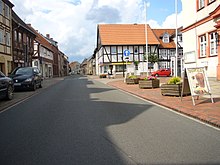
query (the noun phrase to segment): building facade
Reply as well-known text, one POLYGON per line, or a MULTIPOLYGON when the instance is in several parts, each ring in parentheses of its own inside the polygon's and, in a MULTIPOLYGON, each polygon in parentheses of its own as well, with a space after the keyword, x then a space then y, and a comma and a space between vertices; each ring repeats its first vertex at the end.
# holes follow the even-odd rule
POLYGON ((53 77, 58 77, 59 75, 59 64, 58 59, 59 53, 58 42, 54 40, 54 39, 50 37, 50 34, 46 34, 45 38, 48 40, 48 43, 49 41, 52 47, 53 55, 53 77))
POLYGON ((71 70, 71 74, 80 74, 80 63, 76 61, 72 62, 69 64, 71 70))
MULTIPOLYGON (((96 72, 97 75, 104 74, 108 73, 116 75, 124 75, 124 72, 133 73, 138 75, 147 73, 150 70, 156 70, 160 68, 171 68, 175 60, 171 59, 171 57, 175 56, 175 52, 176 47, 175 40, 175 29, 151 29, 150 25, 140 24, 99 24, 97 30, 97 46, 95 54, 96 72), (146 42, 147 46, 148 55, 154 55, 158 57, 158 62, 154 63, 146 62, 146 42), (127 56, 125 52, 129 52, 127 56), (147 35, 147 41, 145 40, 147 35)), ((178 44, 179 49, 178 50, 180 53, 182 50, 181 44, 178 44)))
POLYGON ((183 45, 184 49, 183 50, 185 67, 206 67, 208 77, 214 77, 220 81, 220 48, 219 44, 220 28, 220 0, 193 0, 189 5, 187 0, 182 0, 183 18, 188 18, 183 20, 183 31, 182 29, 183 37, 183 45))
POLYGON ((27 25, 35 32, 37 36, 35 40, 34 41, 34 53, 32 63, 33 66, 38 68, 40 71, 44 79, 45 78, 49 78, 53 77, 53 54, 52 45, 48 42, 44 36, 37 31, 29 24, 27 25))
POLYGON ((35 32, 28 27, 19 17, 13 10, 12 13, 12 23, 13 31, 12 35, 13 57, 12 68, 14 69, 17 67, 32 66, 32 58, 34 54, 34 40, 36 36, 35 32))
POLYGON ((12 53, 12 39, 11 41, 12 35, 12 7, 14 6, 10 1, 6 0, 0 0, 0 72, 1 70, 4 74, 8 75, 8 73, 12 71, 12 60, 13 62, 12 53))

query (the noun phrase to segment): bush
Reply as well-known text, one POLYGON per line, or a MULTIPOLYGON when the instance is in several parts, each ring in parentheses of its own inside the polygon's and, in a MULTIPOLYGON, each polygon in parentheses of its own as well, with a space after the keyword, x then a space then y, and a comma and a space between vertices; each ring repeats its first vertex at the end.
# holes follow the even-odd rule
POLYGON ((173 77, 169 79, 168 84, 180 84, 181 82, 181 78, 179 77, 173 77))
POLYGON ((127 78, 132 79, 137 79, 137 76, 135 75, 131 75, 127 78))

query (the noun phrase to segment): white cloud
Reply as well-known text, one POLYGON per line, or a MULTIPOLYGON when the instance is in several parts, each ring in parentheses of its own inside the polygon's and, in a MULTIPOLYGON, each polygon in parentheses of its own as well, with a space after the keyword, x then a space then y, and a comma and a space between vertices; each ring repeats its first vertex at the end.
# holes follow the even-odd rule
MULTIPOLYGON (((144 23, 144 14, 145 14, 142 0, 99 0, 39 0, 11 0, 14 5, 15 5, 14 10, 19 16, 22 19, 27 23, 31 23, 34 28, 44 35, 48 34, 57 41, 60 49, 63 52, 69 57, 70 61, 77 60, 81 61, 86 58, 92 55, 96 44, 96 39, 97 23, 144 23)), ((158 21, 152 20, 146 21, 154 28, 158 28, 162 27, 167 28, 173 26, 173 16, 171 15, 164 21, 163 25, 159 25, 158 21)))

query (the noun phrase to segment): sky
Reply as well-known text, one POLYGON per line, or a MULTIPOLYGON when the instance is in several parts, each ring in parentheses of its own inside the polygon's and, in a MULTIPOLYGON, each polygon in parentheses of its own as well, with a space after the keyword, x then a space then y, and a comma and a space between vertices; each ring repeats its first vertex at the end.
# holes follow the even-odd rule
MULTIPOLYGON (((13 9, 22 20, 27 24, 31 24, 33 28, 43 35, 50 34, 51 38, 58 42, 59 50, 69 57, 69 62, 77 61, 81 63, 85 58, 89 58, 93 53, 96 46, 97 34, 97 24, 130 24, 137 23, 139 24, 147 22, 151 28, 176 28, 175 4, 175 0, 10 0, 14 5, 13 9), (147 11, 145 10, 144 1, 147 5, 147 11)), ((182 10, 182 5, 181 0, 178 0, 178 27, 182 26, 181 22, 182 10)))

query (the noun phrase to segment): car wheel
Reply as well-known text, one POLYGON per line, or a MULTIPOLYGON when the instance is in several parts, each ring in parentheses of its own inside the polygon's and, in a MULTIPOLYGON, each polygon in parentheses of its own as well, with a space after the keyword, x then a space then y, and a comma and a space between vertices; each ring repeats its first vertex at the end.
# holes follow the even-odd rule
POLYGON ((14 99, 13 98, 13 88, 10 84, 7 89, 6 98, 8 100, 14 99))
POLYGON ((34 82, 31 89, 34 91, 36 90, 36 83, 34 82))
POLYGON ((40 81, 39 88, 42 88, 42 83, 40 81))
POLYGON ((154 75, 157 77, 160 75, 156 74, 154 75))

